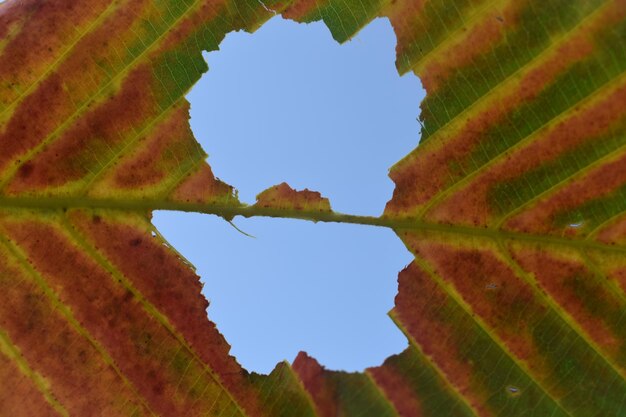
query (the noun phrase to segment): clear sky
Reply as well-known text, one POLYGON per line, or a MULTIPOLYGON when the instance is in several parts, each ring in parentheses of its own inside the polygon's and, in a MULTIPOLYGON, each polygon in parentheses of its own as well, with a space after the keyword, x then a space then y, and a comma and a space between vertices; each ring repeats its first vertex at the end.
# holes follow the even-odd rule
MULTIPOLYGON (((207 153, 215 175, 238 189, 241 201, 253 204, 256 195, 267 187, 286 181, 296 189, 311 188, 330 198, 334 210, 353 214, 380 215, 394 188, 387 176, 388 169, 417 145, 419 139, 418 108, 424 93, 417 78, 411 74, 400 78, 395 68, 395 36, 388 20, 377 19, 350 42, 339 46, 322 23, 298 24, 275 17, 254 34, 231 33, 217 51, 205 55, 211 69, 188 96, 192 106, 192 129, 207 153)), ((406 348, 407 340, 387 315, 397 291, 397 274, 412 258, 392 231, 380 228, 270 219, 234 219, 238 227, 257 238, 245 237, 220 218, 204 215, 158 212, 153 221, 164 236, 195 265, 205 284, 204 293, 210 302, 209 315, 232 346, 231 352, 247 370, 268 373, 281 359, 292 361, 299 350, 306 350, 328 368, 355 371, 380 364, 383 359, 406 348)))

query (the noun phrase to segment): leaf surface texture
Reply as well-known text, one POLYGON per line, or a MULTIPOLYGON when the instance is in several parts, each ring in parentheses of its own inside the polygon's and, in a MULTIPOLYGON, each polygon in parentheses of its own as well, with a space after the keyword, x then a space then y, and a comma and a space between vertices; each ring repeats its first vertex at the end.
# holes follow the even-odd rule
POLYGON ((622 0, 271 0, 116 0, 10 0, 0 6, 0 379, 0 415, 225 416, 616 416, 626 414, 626 168, 626 3, 622 0), (260 194, 256 206, 241 205, 231 187, 215 178, 189 127, 189 105, 183 96, 207 69, 201 51, 214 50, 229 31, 256 29, 276 13, 301 22, 323 20, 337 41, 347 41, 375 17, 389 17, 398 37, 397 65, 400 72, 415 71, 429 93, 421 106, 422 138, 420 145, 390 170, 397 188, 381 219, 337 214, 319 193, 277 185, 260 194), (208 318, 198 276, 152 227, 149 214, 156 208, 212 213, 224 217, 260 215, 369 224, 393 228, 416 258, 399 276, 399 291, 392 317, 411 341, 407 350, 360 374, 328 371, 303 352, 290 364, 281 362, 269 376, 249 374, 228 354, 229 346, 208 318))

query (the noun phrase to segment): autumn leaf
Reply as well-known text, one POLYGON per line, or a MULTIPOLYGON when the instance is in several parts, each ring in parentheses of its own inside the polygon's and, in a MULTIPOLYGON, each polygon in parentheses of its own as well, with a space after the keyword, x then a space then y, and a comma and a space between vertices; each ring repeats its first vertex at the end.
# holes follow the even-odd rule
POLYGON ((626 131, 626 3, 622 0, 356 0, 116 0, 10 0, 0 5, 0 399, 0 416, 92 415, 237 416, 618 416, 626 414, 626 230, 626 131), (240 204, 232 188, 215 178, 189 127, 189 106, 184 96, 207 69, 202 50, 216 50, 226 34, 236 30, 254 31, 276 13, 303 23, 322 19, 338 42, 347 41, 375 17, 388 17, 398 37, 397 64, 400 73, 414 71, 429 93, 423 103, 421 144, 390 170, 396 188, 383 216, 375 218, 336 213, 319 193, 278 185, 261 193, 255 206, 240 204), (229 345, 208 318, 198 276, 150 224, 151 211, 158 209, 211 213, 229 220, 236 216, 269 216, 352 223, 393 228, 416 258, 399 276, 399 291, 392 317, 411 342, 406 351, 363 373, 328 372, 304 352, 291 364, 281 362, 269 376, 247 373, 229 354, 229 345))

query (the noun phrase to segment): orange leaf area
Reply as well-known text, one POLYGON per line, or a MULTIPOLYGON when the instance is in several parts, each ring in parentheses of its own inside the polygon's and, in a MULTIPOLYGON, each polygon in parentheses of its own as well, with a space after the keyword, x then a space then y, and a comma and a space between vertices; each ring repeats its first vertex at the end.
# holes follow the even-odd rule
POLYGON ((266 208, 271 208, 289 210, 305 210, 327 212, 331 211, 330 203, 328 199, 321 196, 319 192, 312 191, 305 189, 301 191, 297 191, 293 189, 286 183, 281 184, 271 187, 259 194, 255 206, 266 208))

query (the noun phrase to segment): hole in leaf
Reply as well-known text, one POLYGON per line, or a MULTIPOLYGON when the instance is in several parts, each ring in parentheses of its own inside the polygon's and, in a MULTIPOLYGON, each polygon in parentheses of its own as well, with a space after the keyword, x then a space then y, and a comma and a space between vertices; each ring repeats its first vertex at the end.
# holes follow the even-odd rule
POLYGON ((393 191, 393 184, 387 175, 389 168, 418 145, 420 126, 416 119, 424 92, 417 77, 410 73, 400 78, 395 67, 395 36, 389 20, 379 18, 362 30, 356 38, 342 46, 333 40, 329 31, 323 23, 300 24, 275 17, 253 34, 239 32, 229 34, 220 46, 220 51, 204 53, 210 69, 188 95, 191 105, 191 124, 195 134, 209 155, 209 163, 217 176, 238 189, 241 201, 254 204, 256 195, 267 188, 283 182, 298 190, 306 188, 317 191, 328 197, 334 210, 353 214, 380 215, 393 191))
POLYGON ((506 387, 506 390, 509 395, 515 397, 519 396, 521 394, 521 390, 517 387, 510 385, 506 387))
POLYGON ((280 360, 293 360, 299 351, 304 350, 331 369, 357 371, 380 364, 389 355, 401 352, 407 345, 407 340, 386 314, 392 309, 397 288, 397 272, 411 260, 411 256, 390 229, 308 222, 283 219, 236 219, 239 227, 257 237, 253 239, 239 233, 223 220, 213 216, 167 212, 158 212, 154 223, 173 246, 195 266, 204 283, 203 292, 210 302, 208 315, 232 347, 231 352, 246 369, 268 374, 280 360))
MULTIPOLYGON (((275 17, 254 34, 232 33, 221 43, 220 51, 206 55, 210 70, 188 96, 192 104, 192 130, 207 152, 214 174, 239 189, 241 201, 252 203, 257 192, 286 180, 295 189, 310 188, 329 198, 334 209, 354 214, 380 214, 394 187, 387 177, 387 169, 415 147, 419 141, 418 106, 424 94, 415 76, 399 77, 395 68, 395 36, 388 20, 377 20, 364 29, 354 40, 342 46, 336 43, 323 23, 301 25, 275 17)), ((387 315, 397 292, 397 274, 412 258, 396 235, 389 229, 262 218, 234 219, 236 226, 256 239, 242 235, 221 219, 205 215, 157 212, 153 222, 170 243, 195 265, 205 284, 203 292, 211 303, 207 313, 232 346, 231 352, 246 369, 268 374, 280 360, 291 360, 303 349, 329 368, 356 371, 379 364, 387 357, 406 349, 407 340, 387 315)))

